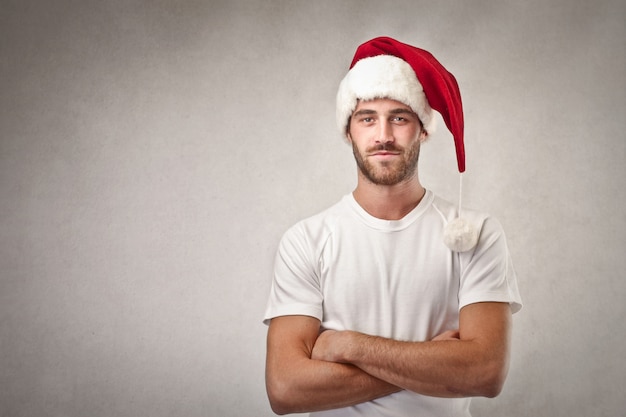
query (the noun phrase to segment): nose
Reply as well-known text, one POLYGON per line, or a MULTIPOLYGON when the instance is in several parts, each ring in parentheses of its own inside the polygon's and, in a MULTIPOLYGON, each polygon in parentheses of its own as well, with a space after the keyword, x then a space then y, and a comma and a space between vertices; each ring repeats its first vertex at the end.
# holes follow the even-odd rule
POLYGON ((384 120, 379 123, 378 141, 376 142, 381 143, 390 143, 394 141, 393 131, 391 123, 386 120, 384 120))

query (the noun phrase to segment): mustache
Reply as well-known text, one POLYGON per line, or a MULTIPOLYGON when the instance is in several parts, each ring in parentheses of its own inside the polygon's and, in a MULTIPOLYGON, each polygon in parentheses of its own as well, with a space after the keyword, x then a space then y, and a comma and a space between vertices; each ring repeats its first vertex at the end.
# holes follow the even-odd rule
POLYGON ((404 148, 396 146, 394 143, 383 143, 385 144, 380 144, 370 147, 365 150, 369 153, 385 151, 392 152, 404 152, 404 148))

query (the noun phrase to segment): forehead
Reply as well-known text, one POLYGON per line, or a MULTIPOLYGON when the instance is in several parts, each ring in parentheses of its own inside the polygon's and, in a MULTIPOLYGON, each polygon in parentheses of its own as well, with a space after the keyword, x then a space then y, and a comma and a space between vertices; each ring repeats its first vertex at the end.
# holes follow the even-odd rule
POLYGON ((358 100, 354 112, 361 110, 372 110, 378 112, 385 112, 393 110, 405 110, 409 112, 413 112, 413 110, 407 105, 399 101, 391 99, 385 98, 377 98, 369 100, 358 100))

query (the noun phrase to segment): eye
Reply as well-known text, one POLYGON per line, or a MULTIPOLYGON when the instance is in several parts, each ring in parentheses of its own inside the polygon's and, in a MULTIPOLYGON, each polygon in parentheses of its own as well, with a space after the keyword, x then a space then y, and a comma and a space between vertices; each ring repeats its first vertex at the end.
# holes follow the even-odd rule
POLYGON ((373 117, 367 116, 363 116, 358 119, 359 123, 365 124, 368 125, 375 123, 375 118, 373 117))

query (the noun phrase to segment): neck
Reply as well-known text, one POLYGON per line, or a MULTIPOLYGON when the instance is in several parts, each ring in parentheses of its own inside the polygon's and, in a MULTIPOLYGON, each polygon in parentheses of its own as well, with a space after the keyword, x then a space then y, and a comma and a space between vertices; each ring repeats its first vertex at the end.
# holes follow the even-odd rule
POLYGON ((425 190, 420 183, 417 176, 409 180, 395 185, 390 186, 376 185, 360 177, 356 188, 353 193, 355 199, 363 209, 376 218, 387 220, 399 220, 405 216, 419 204, 425 194, 425 190))

